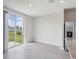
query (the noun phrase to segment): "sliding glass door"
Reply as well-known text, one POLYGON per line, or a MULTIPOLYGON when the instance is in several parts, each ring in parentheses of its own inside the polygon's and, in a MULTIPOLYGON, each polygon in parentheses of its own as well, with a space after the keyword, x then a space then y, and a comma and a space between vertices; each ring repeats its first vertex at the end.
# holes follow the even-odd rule
POLYGON ((10 14, 9 13, 7 17, 8 23, 8 48, 10 48, 23 43, 23 18, 22 17, 10 14))

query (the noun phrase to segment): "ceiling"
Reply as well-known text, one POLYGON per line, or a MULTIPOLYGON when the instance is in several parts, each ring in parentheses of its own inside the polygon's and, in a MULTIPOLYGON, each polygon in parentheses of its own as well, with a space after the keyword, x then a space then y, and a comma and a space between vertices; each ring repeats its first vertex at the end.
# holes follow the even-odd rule
POLYGON ((60 0, 52 0, 54 1, 49 3, 48 1, 50 0, 4 0, 2 1, 5 3, 3 3, 5 7, 18 11, 27 15, 29 15, 33 17, 41 16, 50 14, 60 12, 64 9, 62 8, 75 8, 76 6, 76 0, 64 0, 64 4, 63 2, 61 5, 60 0), (29 7, 27 5, 28 3, 26 2, 29 2, 30 1, 30 4, 33 6, 29 7))

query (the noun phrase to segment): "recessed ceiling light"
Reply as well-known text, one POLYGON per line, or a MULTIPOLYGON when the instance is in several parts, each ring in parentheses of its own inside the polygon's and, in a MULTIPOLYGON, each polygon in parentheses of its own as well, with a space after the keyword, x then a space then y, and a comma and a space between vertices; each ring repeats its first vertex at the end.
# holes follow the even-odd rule
POLYGON ((65 1, 61 0, 60 3, 65 3, 63 2, 65 1))
POLYGON ((27 5, 30 7, 33 5, 29 4, 27 5))

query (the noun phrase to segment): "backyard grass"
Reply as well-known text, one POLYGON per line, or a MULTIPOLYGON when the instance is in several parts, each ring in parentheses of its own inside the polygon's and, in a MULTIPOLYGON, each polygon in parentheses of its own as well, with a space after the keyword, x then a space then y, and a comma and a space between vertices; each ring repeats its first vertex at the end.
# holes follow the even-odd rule
MULTIPOLYGON (((23 38, 22 34, 18 34, 21 32, 16 32, 16 43, 23 43, 23 38)), ((13 32, 9 32, 9 41, 15 41, 15 33, 13 32)))

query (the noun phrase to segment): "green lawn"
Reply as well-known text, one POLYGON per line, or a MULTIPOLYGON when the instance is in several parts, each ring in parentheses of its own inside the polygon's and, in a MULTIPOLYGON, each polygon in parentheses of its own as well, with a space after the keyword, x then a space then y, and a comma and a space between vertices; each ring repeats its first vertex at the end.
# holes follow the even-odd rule
MULTIPOLYGON (((16 32, 16 43, 23 43, 23 37, 21 32, 16 32)), ((15 33, 13 32, 9 32, 9 41, 15 41, 15 33)))

